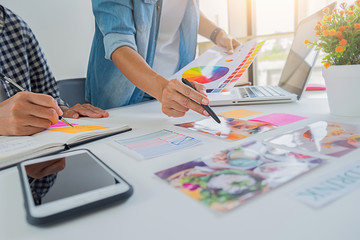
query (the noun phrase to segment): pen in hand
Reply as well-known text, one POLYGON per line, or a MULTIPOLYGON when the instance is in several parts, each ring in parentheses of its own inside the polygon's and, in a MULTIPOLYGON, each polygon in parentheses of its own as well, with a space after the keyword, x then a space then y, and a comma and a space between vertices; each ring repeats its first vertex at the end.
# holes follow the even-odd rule
MULTIPOLYGON (((218 117, 208 105, 205 105, 201 104, 201 105, 209 114, 217 123, 221 123, 220 119, 218 117)), ((187 79, 183 78, 182 77, 182 82, 188 86, 194 89, 195 90, 196 90, 195 88, 187 79)))
MULTIPOLYGON (((10 84, 16 88, 17 90, 22 91, 27 91, 19 85, 14 81, 0 72, 0 79, 1 79, 7 83, 10 84)), ((67 124, 72 127, 74 126, 68 122, 61 116, 59 116, 59 120, 67 124)))

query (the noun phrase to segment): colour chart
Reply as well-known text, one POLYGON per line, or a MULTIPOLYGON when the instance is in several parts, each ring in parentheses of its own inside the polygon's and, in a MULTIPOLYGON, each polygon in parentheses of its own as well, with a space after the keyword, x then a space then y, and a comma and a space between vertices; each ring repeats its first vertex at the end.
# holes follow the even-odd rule
POLYGON ((185 78, 190 81, 195 81, 206 86, 208 94, 230 91, 235 85, 238 80, 252 63, 260 50, 264 42, 257 42, 256 39, 243 44, 235 49, 234 54, 231 55, 227 54, 225 49, 220 47, 216 46, 208 50, 201 55, 182 69, 173 75, 170 79, 178 79, 185 78))

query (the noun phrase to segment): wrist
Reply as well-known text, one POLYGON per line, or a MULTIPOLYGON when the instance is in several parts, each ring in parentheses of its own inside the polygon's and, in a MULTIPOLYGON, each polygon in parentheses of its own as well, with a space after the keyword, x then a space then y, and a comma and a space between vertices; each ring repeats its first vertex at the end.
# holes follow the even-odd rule
POLYGON ((220 32, 223 32, 221 31, 225 32, 222 28, 216 27, 218 28, 215 28, 212 32, 210 36, 210 40, 215 44, 217 44, 216 40, 220 32))
MULTIPOLYGON (((160 75, 156 73, 155 73, 153 77, 153 82, 157 85, 159 86, 154 93, 153 97, 154 97, 160 102, 162 102, 163 92, 167 85, 168 85, 169 81, 160 75)), ((150 92, 149 94, 151 95, 150 92)))

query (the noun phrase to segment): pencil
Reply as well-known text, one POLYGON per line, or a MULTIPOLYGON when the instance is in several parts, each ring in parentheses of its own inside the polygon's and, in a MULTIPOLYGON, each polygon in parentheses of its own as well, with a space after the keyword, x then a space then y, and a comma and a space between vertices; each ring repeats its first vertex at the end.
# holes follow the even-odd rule
MULTIPOLYGON (((21 91, 25 91, 27 90, 23 88, 14 81, 0 72, 0 78, 7 83, 10 84, 16 88, 17 90, 21 91)), ((61 116, 59 116, 59 120, 67 124, 72 127, 74 126, 68 122, 61 116)))

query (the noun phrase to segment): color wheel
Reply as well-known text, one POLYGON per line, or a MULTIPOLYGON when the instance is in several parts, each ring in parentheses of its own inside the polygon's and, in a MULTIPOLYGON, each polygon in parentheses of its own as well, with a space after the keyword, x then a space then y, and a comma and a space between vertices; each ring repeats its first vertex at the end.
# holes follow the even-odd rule
POLYGON ((190 81, 194 81, 203 84, 209 83, 218 80, 229 72, 229 68, 225 67, 217 66, 212 67, 206 66, 199 66, 187 70, 183 73, 182 77, 185 78, 190 81))

